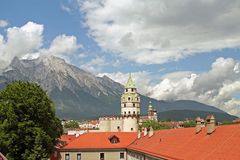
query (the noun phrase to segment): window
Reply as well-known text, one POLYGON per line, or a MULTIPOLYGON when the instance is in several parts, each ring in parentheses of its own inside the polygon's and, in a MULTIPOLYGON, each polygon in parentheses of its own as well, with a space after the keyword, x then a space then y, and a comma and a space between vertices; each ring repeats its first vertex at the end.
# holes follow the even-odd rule
POLYGON ((133 93, 134 90, 135 89, 131 89, 133 93))
POLYGON ((65 154, 65 160, 70 160, 70 155, 69 154, 65 154))
POLYGON ((124 107, 126 107, 126 104, 124 104, 124 107))
MULTIPOLYGON (((118 137, 114 135, 110 136, 109 139, 110 143, 115 144, 120 142, 118 137)), ((120 127, 119 128, 120 130, 120 127)))
POLYGON ((77 160, 81 160, 81 154, 79 152, 77 155, 77 160))
POLYGON ((124 159, 124 153, 120 153, 120 159, 124 159))
POLYGON ((128 89, 124 90, 127 92, 128 92, 128 89))
POLYGON ((130 101, 130 99, 132 98, 128 97, 128 101, 130 101))
POLYGON ((126 116, 126 111, 124 113, 126 116))
POLYGON ((135 114, 135 111, 133 111, 133 114, 135 114))
POLYGON ((133 131, 133 128, 131 128, 131 131, 133 131))
POLYGON ((100 153, 100 160, 104 160, 104 153, 100 153))
POLYGON ((127 113, 130 114, 130 111, 127 113))
POLYGON ((133 103, 133 107, 135 107, 135 103, 133 103))

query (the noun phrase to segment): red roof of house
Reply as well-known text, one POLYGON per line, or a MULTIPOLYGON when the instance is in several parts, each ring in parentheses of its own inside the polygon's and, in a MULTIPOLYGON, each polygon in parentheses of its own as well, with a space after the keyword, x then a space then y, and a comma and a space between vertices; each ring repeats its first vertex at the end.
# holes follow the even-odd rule
POLYGON ((219 160, 223 159, 240 160, 240 146, 239 148, 240 140, 240 124, 236 125, 231 125, 217 126, 215 131, 211 134, 207 136, 207 128, 202 128, 201 132, 195 135, 195 128, 187 128, 164 130, 156 131, 152 137, 149 137, 148 135, 137 140, 126 148, 146 153, 151 155, 168 159, 182 159, 187 160, 200 159, 204 159, 219 160))
POLYGON ((125 148, 137 138, 137 133, 129 132, 95 132, 91 133, 91 132, 89 133, 85 133, 81 135, 64 147, 63 149, 90 149, 115 148, 125 148), (109 137, 113 137, 114 136, 118 138, 119 138, 119 142, 114 144, 111 143, 109 139, 109 137))

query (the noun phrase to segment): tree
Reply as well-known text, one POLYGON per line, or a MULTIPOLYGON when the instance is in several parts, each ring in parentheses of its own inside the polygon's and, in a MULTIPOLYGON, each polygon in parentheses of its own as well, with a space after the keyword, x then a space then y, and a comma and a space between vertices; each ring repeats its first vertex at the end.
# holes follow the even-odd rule
POLYGON ((21 81, 16 81, 6 86, 8 87, 0 92, 0 149, 3 154, 10 160, 14 159, 19 160, 23 159, 26 160, 34 160, 45 159, 49 158, 51 153, 52 153, 57 142, 57 139, 63 132, 60 120, 55 116, 54 106, 52 101, 50 100, 45 91, 43 91, 39 85, 27 82, 21 81))
POLYGON ((79 125, 77 121, 68 121, 70 122, 66 122, 64 125, 65 128, 79 128, 79 125))
POLYGON ((185 128, 194 127, 196 126, 196 122, 192 120, 191 121, 187 121, 183 123, 183 127, 185 128))
POLYGON ((141 130, 144 126, 144 128, 148 128, 148 130, 151 126, 154 130, 166 129, 170 129, 171 127, 169 125, 157 122, 158 121, 151 120, 147 120, 149 121, 144 122, 140 127, 141 130))

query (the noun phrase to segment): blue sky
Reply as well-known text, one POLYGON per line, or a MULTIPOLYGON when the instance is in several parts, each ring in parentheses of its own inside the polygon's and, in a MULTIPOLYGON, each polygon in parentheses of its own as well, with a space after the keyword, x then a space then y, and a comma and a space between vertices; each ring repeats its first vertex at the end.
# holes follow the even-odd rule
POLYGON ((25 57, 31 55, 51 54, 63 58, 70 63, 99 76, 106 75, 121 83, 126 82, 127 76, 131 71, 135 80, 140 87, 139 91, 154 98, 167 100, 190 99, 217 106, 231 114, 240 115, 239 87, 240 81, 239 74, 240 48, 240 32, 238 28, 240 24, 239 17, 239 1, 228 2, 223 0, 215 1, 198 0, 194 4, 190 0, 186 0, 180 4, 176 1, 169 2, 165 0, 158 1, 154 0, 148 1, 124 0, 119 3, 109 0, 104 1, 100 0, 95 1, 89 0, 61 0, 57 1, 41 0, 26 0, 22 1, 2 0, 0 4, 0 41, 0 54, 4 62, 8 63, 13 56, 25 57), (28 33, 35 41, 26 42, 29 46, 21 50, 21 36, 29 37, 28 33), (14 38, 15 34, 19 39, 15 43, 14 38), (14 46, 14 52, 10 53, 11 46, 14 46), (61 46, 70 46, 65 48, 61 46))

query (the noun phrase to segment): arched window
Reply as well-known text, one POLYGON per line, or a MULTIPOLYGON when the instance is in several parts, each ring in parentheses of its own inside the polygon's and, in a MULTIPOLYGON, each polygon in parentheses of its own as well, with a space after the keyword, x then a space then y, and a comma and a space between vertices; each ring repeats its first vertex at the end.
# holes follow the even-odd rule
POLYGON ((135 103, 133 103, 133 107, 135 107, 135 103))
POLYGON ((130 112, 129 110, 128 114, 132 113, 130 112))
POLYGON ((124 107, 126 107, 126 104, 124 104, 124 107))
POLYGON ((128 101, 132 100, 130 99, 132 98, 128 97, 128 101))

